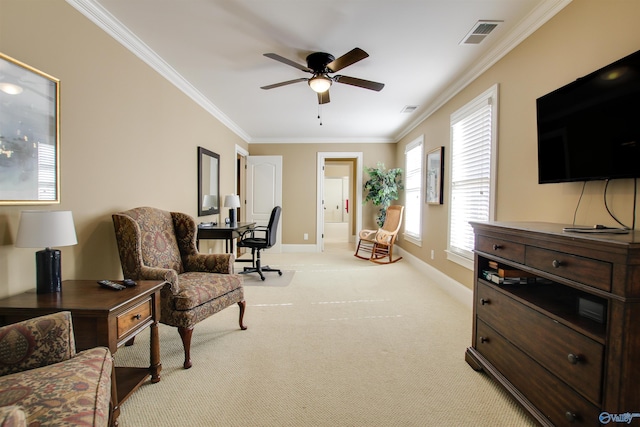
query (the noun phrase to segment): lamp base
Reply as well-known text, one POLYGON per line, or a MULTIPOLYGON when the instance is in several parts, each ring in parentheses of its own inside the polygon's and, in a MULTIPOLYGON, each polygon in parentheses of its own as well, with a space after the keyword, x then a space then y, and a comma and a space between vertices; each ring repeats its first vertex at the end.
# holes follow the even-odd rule
POLYGON ((43 250, 36 252, 36 280, 37 278, 36 289, 38 294, 61 292, 61 250, 47 248, 43 250))
POLYGON ((231 208, 230 210, 229 208, 229 222, 230 226, 234 227, 237 225, 236 222, 236 210, 235 208, 231 208))

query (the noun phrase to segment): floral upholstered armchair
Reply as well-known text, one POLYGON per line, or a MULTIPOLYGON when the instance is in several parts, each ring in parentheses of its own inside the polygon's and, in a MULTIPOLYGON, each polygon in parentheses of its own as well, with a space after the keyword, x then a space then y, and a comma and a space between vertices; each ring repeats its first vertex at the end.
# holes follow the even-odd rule
POLYGON ((191 368, 190 346, 193 329, 197 323, 237 302, 240 308, 239 319, 240 329, 244 330, 243 318, 245 307, 244 292, 241 276, 232 273, 234 257, 230 254, 200 254, 196 247, 196 237, 197 227, 193 218, 183 213, 171 212, 149 207, 140 207, 112 215, 124 278, 136 280, 164 280, 169 284, 161 290, 161 323, 176 327, 182 339, 185 354, 184 369, 191 368))
POLYGON ((73 425, 94 426, 109 426, 111 387, 113 362, 109 348, 99 347, 76 353, 71 315, 68 311, 34 318, 0 328, 0 426, 69 426, 73 425))

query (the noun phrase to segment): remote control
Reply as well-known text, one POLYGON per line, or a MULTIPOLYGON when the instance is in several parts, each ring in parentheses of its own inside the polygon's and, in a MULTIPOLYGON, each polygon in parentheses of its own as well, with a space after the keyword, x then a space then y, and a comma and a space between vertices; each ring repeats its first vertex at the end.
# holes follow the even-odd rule
POLYGON ((101 280, 97 283, 102 287, 114 290, 121 290, 126 289, 126 286, 113 282, 109 280, 101 280))
POLYGON ((132 279, 124 279, 122 282, 124 286, 128 287, 132 287, 137 285, 137 283, 132 279))

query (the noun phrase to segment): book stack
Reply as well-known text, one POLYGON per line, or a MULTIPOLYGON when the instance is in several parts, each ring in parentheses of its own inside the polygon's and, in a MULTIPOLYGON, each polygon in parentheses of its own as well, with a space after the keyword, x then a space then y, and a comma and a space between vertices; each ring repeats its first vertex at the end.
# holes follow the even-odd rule
POLYGON ((518 284, 531 284, 536 283, 536 276, 530 273, 509 267, 500 265, 494 261, 490 261, 487 269, 482 270, 482 274, 483 278, 499 285, 518 284))

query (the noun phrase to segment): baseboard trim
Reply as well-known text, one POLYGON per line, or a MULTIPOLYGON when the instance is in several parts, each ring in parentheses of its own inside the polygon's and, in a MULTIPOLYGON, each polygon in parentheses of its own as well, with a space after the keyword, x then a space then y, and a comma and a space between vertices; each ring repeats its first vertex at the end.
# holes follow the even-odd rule
POLYGON ((430 279, 442 289, 455 299, 469 308, 472 309, 473 305, 473 291, 460 283, 406 251, 396 245, 395 249, 400 255, 414 267, 430 279))

